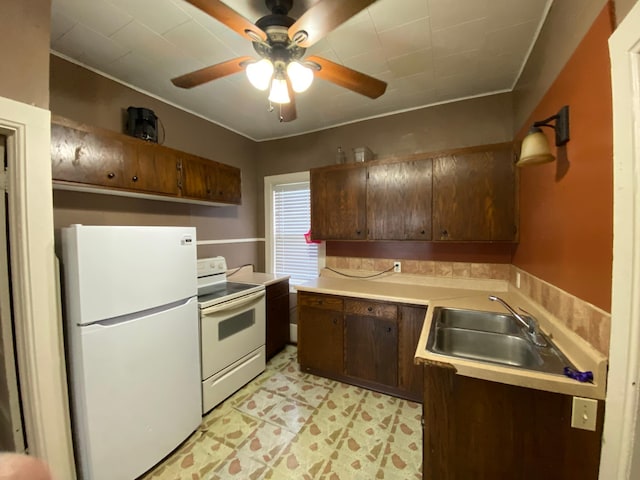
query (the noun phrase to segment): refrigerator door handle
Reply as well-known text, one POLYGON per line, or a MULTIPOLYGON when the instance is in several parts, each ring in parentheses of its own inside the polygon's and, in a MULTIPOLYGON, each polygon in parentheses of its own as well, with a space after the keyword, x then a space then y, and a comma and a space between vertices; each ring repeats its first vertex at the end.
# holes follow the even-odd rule
POLYGON ((131 314, 123 315, 105 320, 98 321, 83 326, 93 325, 103 327, 109 327, 121 324, 130 321, 135 320, 155 314, 166 311, 178 308, 189 303, 197 301, 197 297, 189 297, 191 298, 184 299, 161 306, 137 312, 131 314))
POLYGON ((255 300, 259 299, 265 296, 265 290, 260 290, 260 291, 244 296, 238 299, 212 306, 207 308, 202 311, 202 315, 207 316, 212 314, 230 310, 237 308, 242 307, 249 304, 255 300))

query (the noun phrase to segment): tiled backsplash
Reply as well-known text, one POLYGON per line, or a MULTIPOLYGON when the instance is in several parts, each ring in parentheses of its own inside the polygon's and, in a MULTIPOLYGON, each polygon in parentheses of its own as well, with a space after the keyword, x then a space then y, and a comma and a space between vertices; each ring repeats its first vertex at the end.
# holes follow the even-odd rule
MULTIPOLYGON (((402 273, 413 274, 419 274, 434 277, 509 280, 510 264, 497 264, 452 262, 421 260, 402 260, 402 273)), ((393 267, 394 259, 343 257, 326 256, 326 266, 331 268, 374 271, 384 271, 393 267)))
MULTIPOLYGON (((402 273, 415 274, 438 278, 488 279, 508 281, 510 288, 516 289, 548 311, 604 355, 608 357, 611 319, 610 314, 510 264, 452 262, 412 260, 402 260, 402 273), (520 276, 520 288, 516 286, 518 272, 520 276)), ((374 271, 384 271, 393 267, 393 259, 326 256, 326 264, 328 268, 374 271)))
POLYGON ((592 345, 597 350, 608 357, 611 321, 611 315, 595 306, 576 297, 563 290, 536 277, 515 266, 511 265, 509 281, 510 287, 520 291, 524 295, 540 305, 561 321, 569 328, 592 345), (520 273, 520 288, 517 287, 517 277, 520 273))

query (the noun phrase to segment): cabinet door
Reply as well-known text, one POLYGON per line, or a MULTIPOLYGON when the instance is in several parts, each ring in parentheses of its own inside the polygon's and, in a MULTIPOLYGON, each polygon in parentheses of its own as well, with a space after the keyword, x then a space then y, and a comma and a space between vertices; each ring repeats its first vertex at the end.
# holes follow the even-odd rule
POLYGON ((216 187, 211 196, 211 200, 224 203, 237 204, 241 204, 241 172, 239 168, 234 167, 218 163, 216 166, 216 187))
POLYGON ((192 155, 184 154, 180 154, 180 161, 181 178, 180 182, 181 196, 197 199, 205 200, 209 200, 212 194, 216 179, 215 178, 216 171, 214 163, 192 155))
POLYGON ((287 280, 266 286, 266 354, 268 360, 270 358, 283 348, 289 342, 289 284, 287 280))
POLYGON ((158 145, 152 144, 138 143, 136 150, 138 154, 125 167, 127 181, 129 182, 129 188, 147 192, 177 195, 179 191, 178 186, 179 179, 178 162, 178 155, 172 150, 158 145))
POLYGON ((359 165, 349 165, 319 169, 312 169, 310 177, 311 193, 311 228, 314 239, 358 240, 366 239, 366 167, 359 165))
POLYGON ((344 368, 343 355, 344 327, 342 305, 342 299, 323 295, 299 294, 298 301, 298 361, 303 370, 315 369, 330 374, 342 375, 344 368))
POLYGON ((512 241, 516 239, 515 201, 516 183, 512 147, 476 153, 467 153, 444 156, 433 160, 433 240, 472 241, 512 241))
POLYGON ((135 156, 135 149, 132 144, 114 137, 109 137, 56 124, 51 125, 51 143, 52 179, 56 180, 111 187, 126 187, 128 183, 123 175, 123 165, 125 161, 135 156))
POLYGON ((375 382, 390 387, 396 387, 398 383, 398 347, 397 306, 393 304, 355 300, 345 300, 345 373, 350 376, 361 379, 375 382))
POLYGON ((427 307, 417 306, 401 305, 399 308, 399 336, 398 369, 399 373, 398 386, 409 394, 415 401, 421 401, 423 386, 423 376, 422 365, 414 365, 414 357, 427 311, 427 307))
POLYGON ((368 167, 367 180, 367 218, 368 238, 374 240, 431 240, 432 164, 431 158, 415 161, 373 165, 368 167))
POLYGON ((562 480, 566 479, 597 480, 601 452, 604 402, 598 401, 596 432, 573 428, 571 424, 573 396, 493 382, 459 375, 451 365, 424 365, 424 397, 423 480, 469 479, 480 480, 511 479, 526 480, 562 480))

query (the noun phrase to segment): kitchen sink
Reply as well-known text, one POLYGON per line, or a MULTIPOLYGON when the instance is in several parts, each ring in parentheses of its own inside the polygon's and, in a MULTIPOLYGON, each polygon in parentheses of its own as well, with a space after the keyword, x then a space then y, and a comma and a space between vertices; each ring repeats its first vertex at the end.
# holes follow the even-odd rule
POLYGON ((562 375, 564 367, 576 368, 552 342, 549 338, 543 335, 547 343, 546 346, 536 346, 527 335, 525 329, 520 326, 512 316, 499 313, 472 310, 438 307, 434 309, 433 319, 427 342, 427 350, 443 355, 468 359, 511 367, 562 375))
POLYGON ((516 334, 520 331, 520 327, 512 316, 498 313, 472 310, 458 309, 437 307, 434 311, 434 319, 438 322, 440 327, 446 327, 466 329, 497 333, 516 334))
POLYGON ((433 347, 434 351, 455 356, 470 358, 478 360, 494 362, 523 368, 536 369, 543 363, 542 359, 528 339, 511 335, 459 328, 437 328, 436 337, 433 347))

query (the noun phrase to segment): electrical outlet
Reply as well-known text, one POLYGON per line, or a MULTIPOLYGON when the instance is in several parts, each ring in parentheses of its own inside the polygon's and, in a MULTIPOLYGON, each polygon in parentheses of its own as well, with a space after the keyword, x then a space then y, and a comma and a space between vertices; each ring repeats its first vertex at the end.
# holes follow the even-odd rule
POLYGON ((393 271, 396 273, 400 273, 401 271, 401 262, 396 261, 393 265, 393 271))
POLYGON ((597 400, 579 397, 573 397, 571 425, 573 428, 586 429, 584 430, 596 431, 597 404, 598 406, 597 400))

